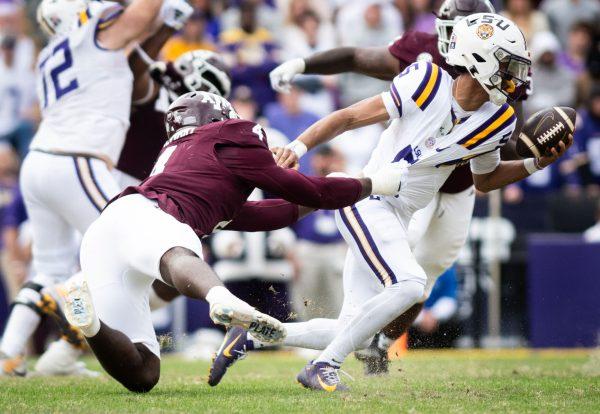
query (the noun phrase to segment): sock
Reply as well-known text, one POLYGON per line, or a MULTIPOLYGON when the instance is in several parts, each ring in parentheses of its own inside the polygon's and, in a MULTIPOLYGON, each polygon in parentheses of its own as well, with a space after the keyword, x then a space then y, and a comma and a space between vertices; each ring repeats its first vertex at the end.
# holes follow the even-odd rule
MULTIPOLYGON (((333 340, 338 330, 339 324, 338 319, 331 319, 317 318, 304 322, 284 323, 287 333, 286 337, 282 343, 282 345, 309 349, 322 350, 326 348, 329 343, 333 340)), ((274 345, 258 340, 249 333, 246 345, 248 350, 257 349, 274 345)))
POLYGON ((40 323, 41 317, 37 312, 27 306, 20 304, 15 304, 10 314, 2 339, 0 346, 0 350, 9 357, 15 357, 24 354, 26 344, 40 323))
POLYGON ((217 303, 227 303, 232 301, 236 301, 241 302, 241 300, 231 293, 228 289, 223 286, 215 286, 209 290, 205 298, 206 301, 211 305, 216 302, 217 303))
POLYGON ((340 366, 346 357, 353 351, 362 347, 380 330, 416 303, 423 296, 424 285, 416 281, 408 280, 386 287, 382 292, 363 303, 355 315, 326 348, 314 362, 325 362, 335 366, 340 366))
POLYGON ((88 326, 84 327, 80 327, 81 332, 83 333, 85 337, 89 338, 95 336, 99 331, 101 327, 101 324, 99 319, 97 315, 94 312, 92 323, 88 326))

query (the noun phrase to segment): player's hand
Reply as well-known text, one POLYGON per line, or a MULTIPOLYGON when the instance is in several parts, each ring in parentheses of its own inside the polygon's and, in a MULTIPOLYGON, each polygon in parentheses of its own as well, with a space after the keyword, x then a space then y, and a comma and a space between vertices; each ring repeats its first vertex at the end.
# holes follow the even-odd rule
POLYGON ((292 149, 285 147, 273 147, 271 151, 278 166, 284 168, 299 169, 299 159, 296 153, 292 149))
POLYGON ((181 30, 194 11, 193 7, 184 0, 165 0, 160 11, 160 18, 166 26, 170 27, 177 31, 181 30))
POLYGON ((394 196, 399 192, 405 180, 408 170, 406 161, 402 162, 399 162, 386 165, 374 173, 372 174, 365 174, 365 177, 370 179, 372 184, 371 194, 379 195, 394 196))
POLYGON ((566 153, 569 147, 570 148, 573 143, 573 136, 574 135, 570 134, 566 142, 560 141, 558 145, 550 149, 550 152, 538 158, 538 164, 541 168, 545 168, 554 162, 566 153))
POLYGON ((270 72, 269 77, 270 77, 271 87, 278 92, 283 93, 289 93, 291 89, 291 82, 295 76, 304 72, 305 68, 305 64, 304 60, 300 58, 296 58, 283 63, 270 72))

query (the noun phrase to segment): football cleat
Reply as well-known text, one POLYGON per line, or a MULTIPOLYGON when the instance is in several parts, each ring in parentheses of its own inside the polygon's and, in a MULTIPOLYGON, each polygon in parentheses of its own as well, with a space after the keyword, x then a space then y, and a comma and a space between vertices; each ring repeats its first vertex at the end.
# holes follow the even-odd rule
POLYGON ((24 360, 23 356, 9 357, 0 351, 0 376, 18 376, 22 377, 26 376, 27 372, 25 358, 24 360))
POLYGON ((247 330, 237 327, 231 327, 228 331, 221 346, 215 355, 212 362, 209 373, 208 382, 209 386, 216 386, 221 380, 229 367, 239 360, 244 358, 247 354, 246 344, 247 342, 247 330))
POLYGON ((389 373, 389 359, 387 349, 382 349, 379 345, 378 334, 368 348, 355 352, 355 357, 364 364, 364 372, 366 376, 372 376, 385 375, 389 373))
POLYGON ((210 310, 210 317, 215 323, 223 325, 227 327, 234 326, 240 327, 250 332, 258 341, 269 343, 274 343, 282 341, 286 335, 286 331, 284 325, 276 319, 260 312, 240 300, 238 304, 225 305, 220 303, 212 304, 210 310))
POLYGON ((324 362, 309 362, 297 376, 297 381, 303 386, 310 389, 329 392, 342 391, 347 391, 349 388, 341 382, 339 375, 339 368, 324 362))
POLYGON ((80 329, 85 329, 91 326, 94 321, 95 312, 91 295, 86 282, 79 280, 70 280, 58 290, 64 302, 64 312, 67 319, 70 324, 80 329))

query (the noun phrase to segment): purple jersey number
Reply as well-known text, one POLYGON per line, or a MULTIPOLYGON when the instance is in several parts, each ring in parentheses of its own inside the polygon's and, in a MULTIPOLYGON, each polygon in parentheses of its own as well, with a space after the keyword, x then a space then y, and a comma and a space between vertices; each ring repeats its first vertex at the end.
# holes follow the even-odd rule
POLYGON ((42 78, 44 97, 44 109, 48 104, 48 83, 47 78, 49 77, 52 83, 55 93, 56 100, 58 100, 65 95, 77 89, 79 85, 77 79, 72 79, 66 86, 62 86, 59 77, 62 74, 73 66, 72 53, 69 46, 69 40, 67 37, 66 39, 53 48, 51 55, 47 57, 40 63, 39 68, 42 78), (52 68, 46 67, 48 62, 51 57, 55 56, 60 53, 62 53, 62 62, 52 68))

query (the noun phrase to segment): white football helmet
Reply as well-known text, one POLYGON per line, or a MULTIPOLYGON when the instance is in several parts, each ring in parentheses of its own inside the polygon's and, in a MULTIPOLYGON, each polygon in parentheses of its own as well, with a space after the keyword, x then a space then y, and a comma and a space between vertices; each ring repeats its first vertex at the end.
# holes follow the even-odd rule
POLYGON ((230 94, 231 84, 227 66, 219 55, 211 51, 205 50, 194 50, 183 54, 173 62, 175 68, 183 79, 183 81, 189 91, 207 91, 227 98, 230 94))
POLYGON ((42 0, 37 9, 37 20, 44 32, 51 37, 57 35, 65 35, 77 26, 81 13, 85 13, 88 7, 90 0, 42 0))
POLYGON ((477 13, 464 18, 456 24, 452 33, 446 60, 450 65, 464 68, 479 82, 489 95, 492 103, 500 105, 506 102, 508 97, 517 88, 526 82, 531 64, 530 56, 524 36, 518 27, 507 18, 496 14, 482 13, 477 13))
POLYGON ((495 13, 495 9, 489 0, 444 0, 440 7, 436 16, 435 26, 438 37, 438 49, 442 57, 446 58, 452 31, 457 22, 469 15, 476 13, 495 13))

